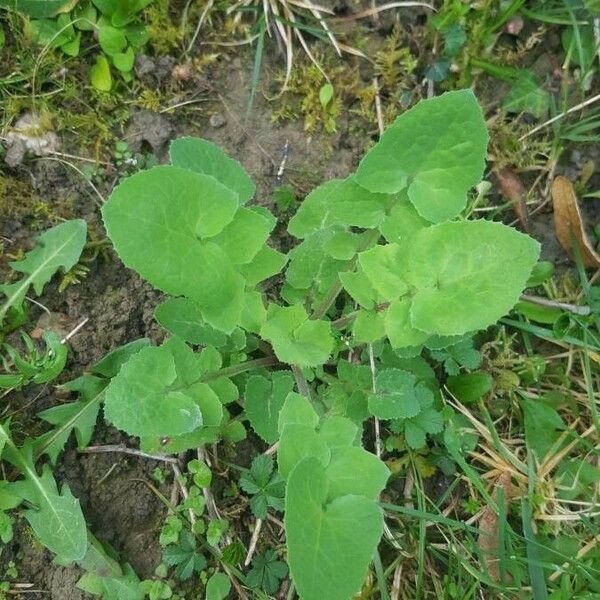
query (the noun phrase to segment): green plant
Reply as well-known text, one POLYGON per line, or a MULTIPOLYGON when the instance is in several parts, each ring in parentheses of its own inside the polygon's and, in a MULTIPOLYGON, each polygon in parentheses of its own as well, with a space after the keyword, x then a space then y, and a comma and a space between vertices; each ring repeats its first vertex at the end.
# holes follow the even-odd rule
MULTIPOLYGON (((176 453, 224 438, 234 442, 243 432, 229 407, 245 388, 245 411, 252 427, 268 442, 278 441, 277 460, 279 474, 285 482, 285 522, 288 562, 294 583, 303 598, 347 599, 359 590, 384 528, 384 514, 377 500, 390 475, 385 463, 361 445, 364 425, 371 415, 382 419, 416 449, 443 430, 445 411, 435 380, 415 357, 425 346, 435 352, 458 345, 466 334, 492 325, 516 303, 538 258, 539 244, 527 236, 499 223, 461 220, 470 188, 479 182, 483 173, 487 136, 482 114, 472 93, 463 90, 426 101, 400 116, 364 158, 354 176, 325 183, 306 198, 288 225, 288 231, 301 241, 287 256, 266 244, 276 220, 264 207, 246 205, 256 188, 241 166, 208 141, 190 138, 175 141, 170 148, 171 164, 136 174, 120 183, 102 209, 107 232, 123 262, 171 297, 157 311, 157 319, 175 335, 159 347, 145 346, 129 358, 104 391, 105 419, 129 434, 139 436, 143 450, 176 453), (280 304, 271 293, 267 304, 260 284, 286 268, 280 304), (348 355, 368 361, 355 372, 348 355), (190 344, 206 344, 199 353, 190 344)), ((467 350, 446 350, 454 368, 471 364, 467 350)), ((258 491, 268 486, 266 470, 248 487, 258 491)))
POLYGON ((35 42, 49 48, 58 48, 67 55, 73 57, 79 55, 82 37, 86 32, 93 33, 100 46, 100 50, 90 71, 90 79, 93 86, 100 91, 109 91, 113 84, 113 74, 116 70, 126 82, 132 80, 135 53, 143 47, 149 39, 146 28, 140 19, 140 12, 154 0, 86 0, 65 2, 52 0, 45 2, 36 1, 4 0, 0 5, 22 12, 32 18, 27 25, 27 32, 35 42))
POLYGON ((79 219, 62 223, 52 228, 41 235, 38 240, 38 247, 26 254, 23 260, 11 262, 11 266, 15 272, 25 275, 16 282, 0 284, 0 292, 5 297, 0 307, 0 331, 6 331, 12 329, 26 321, 26 310, 23 302, 31 286, 36 294, 40 295, 44 287, 55 273, 61 268, 65 273, 76 264, 83 249, 86 238, 86 226, 85 221, 79 219))

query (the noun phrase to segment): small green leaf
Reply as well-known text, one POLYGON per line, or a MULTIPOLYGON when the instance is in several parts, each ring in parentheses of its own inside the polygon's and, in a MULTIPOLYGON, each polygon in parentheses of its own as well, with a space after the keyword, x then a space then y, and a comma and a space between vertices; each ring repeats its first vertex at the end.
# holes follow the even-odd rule
POLYGON ((229 528, 229 523, 225 520, 219 519, 215 519, 210 521, 206 531, 206 539, 209 545, 213 546, 213 547, 217 546, 222 537, 229 528))
POLYGON ((212 241, 221 247, 229 257, 233 264, 250 264, 266 242, 273 227, 272 221, 256 210, 240 208, 233 219, 212 241))
POLYGON ((417 291, 412 300, 411 314, 413 326, 428 333, 450 336, 485 328, 494 323, 515 305, 538 258, 540 245, 530 237, 499 223, 481 220, 446 223, 420 230, 404 248, 403 262, 395 267, 417 291))
POLYGON ((336 225, 354 226, 366 228, 376 227, 382 222, 391 199, 389 195, 372 192, 362 187, 352 178, 342 180, 332 180, 318 187, 307 196, 289 223, 288 230, 295 237, 304 238, 311 234, 336 225))
POLYGON ((376 392, 369 399, 369 410, 373 415, 383 419, 407 418, 417 415, 421 408, 415 389, 416 379, 412 373, 397 369, 389 369, 378 372, 376 379, 376 392))
POLYGON ((35 293, 39 296, 42 292, 44 287, 55 273, 61 268, 65 273, 76 264, 85 245, 87 228, 84 220, 78 219, 62 223, 48 230, 38 238, 36 248, 26 254, 23 260, 10 263, 11 268, 15 271, 26 275, 23 279, 11 284, 0 285, 0 292, 7 297, 0 307, 0 325, 10 308, 22 302, 30 286, 33 286, 35 293))
POLYGON ((205 321, 221 331, 230 332, 238 324, 243 307, 244 291, 244 280, 236 271, 225 251, 213 242, 205 239, 217 235, 232 220, 237 209, 237 196, 210 176, 197 174, 181 168, 162 166, 132 175, 116 188, 102 210, 108 234, 125 265, 135 270, 159 289, 176 296, 183 295, 198 303, 205 321))
POLYGON ((253 286, 281 272, 289 258, 284 254, 266 245, 264 245, 254 257, 251 263, 240 266, 240 272, 246 280, 247 285, 253 286))
POLYGON ((9 8, 23 13, 34 18, 46 18, 51 17, 59 13, 70 9, 75 4, 74 0, 0 0, 0 7, 9 8))
POLYGON ((260 333, 263 338, 272 343, 276 355, 280 361, 301 366, 317 366, 326 362, 333 349, 333 340, 330 324, 324 321, 314 320, 309 320, 305 309, 300 305, 286 307, 270 304, 267 313, 267 320, 263 325, 260 333))
POLYGON ((229 594, 231 587, 230 579, 223 573, 217 572, 212 575, 208 581, 206 587, 206 600, 224 600, 229 594))
POLYGON ((402 200, 392 207, 388 215, 380 226, 381 233, 390 244, 394 243, 407 239, 419 230, 429 226, 431 224, 422 217, 421 217, 413 205, 407 200, 402 200))
POLYGON ((132 47, 130 45, 125 52, 121 52, 113 54, 111 56, 112 61, 115 67, 121 72, 126 73, 130 72, 133 68, 135 59, 135 55, 132 47))
POLYGON ((35 470, 30 446, 20 452, 16 450, 6 457, 12 463, 17 465, 25 474, 26 479, 14 483, 12 488, 33 506, 24 511, 24 515, 34 531, 36 538, 45 546, 57 555, 57 559, 67 563, 81 560, 86 553, 88 545, 88 537, 85 519, 78 501, 72 494, 68 486, 64 484, 61 492, 59 492, 50 467, 46 464, 40 477, 35 470))
POLYGON ((283 562, 277 560, 277 556, 274 551, 269 549, 262 555, 256 556, 252 561, 252 567, 246 577, 246 584, 253 589, 260 588, 267 594, 272 595, 276 594, 281 581, 288 575, 288 566, 283 562))
POLYGON ((523 70, 514 82, 510 91, 503 103, 504 110, 511 113, 527 112, 539 118, 547 113, 550 103, 550 96, 548 92, 542 89, 536 76, 527 70, 523 70))
POLYGON ((356 302, 366 309, 372 309, 378 295, 366 274, 362 271, 339 272, 339 277, 345 289, 356 302))
POLYGON ((324 466, 329 463, 331 456, 331 452, 326 442, 315 430, 308 426, 297 424, 288 424, 283 427, 279 441, 278 456, 278 464, 279 472, 283 478, 287 480, 290 474, 298 464, 308 457, 313 457, 319 460, 324 466))
POLYGON ((331 83, 326 83, 319 89, 319 98, 322 108, 326 108, 331 101, 334 93, 334 89, 331 83))
POLYGON ((483 114, 471 89, 445 93, 438 97, 420 102, 415 107, 399 116, 362 160, 356 174, 357 183, 374 192, 395 193, 407 189, 409 198, 423 218, 433 222, 445 221, 458 215, 466 206, 468 190, 481 180, 483 172, 488 137, 483 114))
POLYGON ((102 54, 98 54, 95 64, 90 68, 90 80, 93 87, 98 90, 104 92, 109 92, 112 87, 112 78, 110 69, 110 65, 106 56, 102 54))
POLYGON ((355 341, 361 343, 373 343, 385 336, 385 313, 378 311, 368 311, 364 310, 360 310, 354 322, 352 331, 355 341))
POLYGON ((558 438, 561 431, 566 428, 564 421, 557 411, 542 400, 538 399, 530 399, 522 397, 520 402, 523 409, 526 440, 527 444, 535 454, 539 462, 543 461, 547 453, 558 438))
POLYGON ((350 494, 366 497, 375 500, 386 485, 390 472, 386 465, 373 454, 360 447, 352 446, 350 447, 338 448, 331 452, 331 459, 326 468, 326 475, 328 484, 327 491, 327 500, 331 501, 336 498, 350 494))
POLYGON ((278 429, 279 415, 289 393, 294 389, 294 377, 288 372, 273 372, 271 381, 261 376, 252 376, 247 380, 244 397, 244 404, 246 413, 255 432, 268 444, 272 444, 278 439, 278 429))
POLYGON ((181 297, 177 298, 170 298, 160 304, 155 311, 155 317, 159 324, 170 332, 188 343, 218 346, 224 345, 227 339, 225 335, 203 322, 202 314, 198 305, 191 300, 181 297))
POLYGON ((402 270, 402 258, 399 244, 388 244, 383 246, 379 245, 371 249, 361 253, 359 256, 359 263, 374 289, 381 294, 381 296, 387 300, 393 300, 400 297, 406 293, 408 289, 402 270))
POLYGON ((418 346, 422 344, 428 339, 429 335, 413 326, 410 313, 411 305, 411 301, 406 297, 391 302, 385 313, 385 332, 390 342, 392 348, 402 348, 418 346))
POLYGON ((123 31, 114 27, 105 24, 100 26, 98 32, 98 40, 102 49, 106 54, 111 55, 122 53, 125 49, 127 45, 127 40, 123 31))
POLYGON ((480 399, 492 389, 493 381, 489 373, 481 372, 476 372, 456 375, 448 377, 446 384, 450 392, 463 403, 473 403, 480 399))
POLYGON ((305 425, 311 429, 315 429, 319 421, 319 417, 311 403, 306 397, 296 393, 292 392, 287 395, 283 406, 279 413, 278 428, 278 432, 281 433, 284 427, 289 424, 296 424, 305 425))
POLYGON ((223 185, 237 194, 239 204, 244 204, 254 196, 256 188, 248 174, 239 162, 227 156, 221 148, 208 140, 190 137, 183 137, 172 142, 169 151, 172 164, 199 173, 212 176, 223 185))

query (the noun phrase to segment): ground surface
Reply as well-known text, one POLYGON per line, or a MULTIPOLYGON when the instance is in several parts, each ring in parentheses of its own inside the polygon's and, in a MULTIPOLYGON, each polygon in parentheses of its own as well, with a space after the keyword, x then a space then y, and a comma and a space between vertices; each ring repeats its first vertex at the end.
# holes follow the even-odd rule
MULTIPOLYGON (((306 133, 302 117, 273 124, 273 113, 280 109, 282 100, 268 101, 262 94, 276 92, 284 60, 273 42, 268 42, 260 88, 249 118, 245 117, 251 83, 254 48, 246 46, 224 52, 190 82, 179 86, 180 98, 201 98, 193 108, 159 112, 128 104, 139 94, 122 90, 115 104, 127 108, 122 124, 112 124, 115 138, 128 142, 131 148, 152 152, 163 162, 169 140, 186 134, 212 139, 243 164, 258 186, 257 201, 271 206, 276 176, 287 143, 290 152, 284 177, 301 198, 315 185, 333 177, 343 177, 351 172, 377 132, 376 124, 356 115, 357 103, 350 92, 344 94, 334 134, 325 133, 319 124, 315 133, 306 133)), ((162 555, 157 536, 166 514, 165 507, 146 484, 157 462, 115 454, 79 454, 71 444, 60 458, 56 472, 58 482, 67 482, 80 501, 89 524, 99 539, 114 546, 123 561, 131 564, 142 579, 152 577, 162 555)), ((89 263, 89 275, 59 294, 56 283, 51 284, 41 300, 52 312, 63 313, 66 331, 86 317, 87 325, 71 340, 69 362, 58 383, 73 379, 110 350, 141 336, 161 341, 164 334, 153 319, 153 310, 162 297, 133 273, 125 270, 110 250, 89 263)), ((0 257, 0 275, 6 275, 8 255, 29 247, 37 232, 63 217, 84 217, 98 240, 103 237, 96 193, 80 175, 62 162, 30 157, 14 167, 0 166, 0 176, 6 184, 0 191, 0 233, 5 241, 4 255, 0 257)), ((77 568, 53 565, 50 554, 32 539, 23 519, 18 522, 15 538, 2 552, 3 565, 15 561, 19 582, 32 584, 36 592, 23 592, 25 598, 43 597, 55 600, 78 600, 85 596, 74 587, 81 573, 77 568)), ((394 24, 402 31, 403 41, 413 47, 421 42, 425 11, 407 8, 396 17, 383 14, 378 25, 369 19, 356 26, 372 55, 386 43, 394 24)), ((6 413, 19 415, 19 425, 25 432, 28 426, 40 428, 34 413, 65 400, 50 385, 11 393, 6 413)), ((570 263, 554 237, 552 214, 544 181, 530 197, 535 206, 546 204, 530 221, 530 232, 543 243, 543 257, 565 267, 570 263)), ((598 146, 582 144, 563 154, 555 170, 576 179, 587 161, 598 161, 598 146)), ((94 135, 81 143, 76 126, 57 129, 61 152, 87 157, 94 157, 94 135)), ((494 116, 505 89, 498 80, 482 74, 475 87, 489 117, 494 116)), ((557 34, 549 27, 545 40, 533 52, 538 69, 561 60, 557 34)), ((340 63, 330 56, 329 64, 344 64, 363 86, 369 85, 374 72, 369 65, 352 58, 340 63)), ((136 443, 108 426, 98 425, 91 444, 136 443)), ((114 170, 96 183, 101 195, 108 195, 118 175, 114 170)), ((418 95, 426 96, 428 85, 419 75, 410 83, 418 95)), ((502 193, 496 177, 490 175, 492 200, 501 202, 502 193)), ((521 173, 526 186, 531 185, 538 173, 527 168, 521 173)), ((585 206, 592 224, 598 216, 595 200, 585 206)), ((173 95, 173 84, 168 76, 157 85, 173 95)), ((112 163, 111 146, 100 147, 101 158, 112 163)), ((170 496, 172 479, 161 485, 154 483, 166 497, 170 496)), ((278 230, 281 246, 290 245, 283 226, 278 230)), ((600 188, 598 173, 588 183, 589 190, 600 188)), ((43 312, 34 307, 31 312, 33 325, 43 312)), ((216 47, 200 47, 199 53, 214 51, 216 47)), ((250 453, 249 445, 241 445, 240 453, 250 453)), ((507 223, 514 217, 508 210, 504 216, 507 223)), ((247 455, 238 457, 239 462, 248 464, 247 455)), ((181 59, 171 50, 174 65, 181 59)), ((162 57, 150 56, 148 60, 155 63, 162 57)), ((445 479, 436 482, 444 488, 445 479)))

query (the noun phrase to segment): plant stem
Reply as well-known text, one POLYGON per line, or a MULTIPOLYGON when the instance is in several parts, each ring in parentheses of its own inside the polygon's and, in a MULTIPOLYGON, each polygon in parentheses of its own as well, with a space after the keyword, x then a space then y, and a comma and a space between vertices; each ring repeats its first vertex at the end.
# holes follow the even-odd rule
POLYGON ((169 456, 148 454, 136 449, 126 447, 124 444, 115 444, 117 445, 94 446, 90 446, 79 450, 78 452, 83 454, 104 453, 121 453, 163 462, 171 463, 177 465, 177 459, 169 456))
MULTIPOLYGON (((331 323, 331 326, 336 329, 343 329, 347 325, 353 321, 358 315, 360 311, 356 310, 351 312, 336 320, 331 323)), ((375 305, 374 310, 378 312, 382 311, 388 308, 390 304, 389 301, 378 305, 375 305)))
POLYGON ((278 365, 279 361, 274 355, 252 360, 220 369, 216 371, 204 374, 199 380, 201 382, 206 382, 221 378, 222 377, 231 377, 256 368, 278 365))
MULTIPOLYGON (((320 320, 334 303, 337 297, 344 287, 338 278, 332 285, 321 302, 310 316, 310 320, 320 320)), ((357 249, 355 257, 349 263, 352 268, 356 262, 359 253, 369 248, 373 242, 377 242, 380 235, 379 230, 373 229, 365 238, 363 244, 357 249)))
POLYGON ((297 384, 299 392, 303 395, 310 400, 311 399, 310 388, 306 379, 300 367, 296 365, 291 365, 291 369, 297 384))

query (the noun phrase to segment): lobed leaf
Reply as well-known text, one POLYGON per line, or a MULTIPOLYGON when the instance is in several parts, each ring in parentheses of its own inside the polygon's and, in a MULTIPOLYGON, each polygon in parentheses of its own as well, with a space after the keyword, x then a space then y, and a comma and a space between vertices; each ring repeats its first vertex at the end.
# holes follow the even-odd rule
POLYGON ((236 271, 227 253, 218 245, 208 239, 220 233, 234 218, 238 205, 237 195, 213 178, 176 167, 162 166, 132 175, 116 188, 102 210, 104 221, 108 234, 125 265, 135 270, 156 287, 175 296, 184 296, 199 303, 205 321, 219 330, 230 332, 238 324, 243 306, 244 280, 236 271))
POLYGON ((27 253, 23 260, 9 263, 14 271, 25 274, 23 278, 15 283, 0 285, 0 292, 6 296, 4 303, 0 306, 0 324, 10 308, 22 302, 30 286, 33 286, 35 293, 39 296, 42 292, 44 287, 55 273, 60 269, 66 272, 76 264, 85 245, 87 227, 85 221, 81 219, 77 219, 64 222, 48 230, 39 236, 37 248, 27 253))
POLYGON ((169 151, 172 164, 202 174, 209 175, 237 194, 240 204, 244 204, 254 196, 256 188, 249 175, 240 163, 226 155, 220 147, 208 140, 190 137, 183 137, 172 142, 169 151))
POLYGON ((260 335, 272 344, 275 354, 280 361, 301 366, 317 366, 325 363, 331 354, 334 342, 331 332, 330 324, 324 321, 314 320, 309 320, 305 309, 300 305, 286 307, 270 304, 267 313, 267 319, 261 328, 260 335))
POLYGON ((440 222, 453 218, 465 208, 468 190, 480 181, 483 174, 488 136, 483 115, 472 90, 460 90, 446 93, 438 97, 422 101, 399 117, 384 133, 377 144, 362 159, 355 177, 357 183, 371 191, 392 194, 406 189, 410 200, 422 217, 432 222, 440 222))
POLYGON ((399 265, 409 284, 417 290, 412 300, 411 315, 412 326, 429 333, 447 336, 458 335, 485 328, 494 323, 515 305, 539 256, 540 244, 530 237, 499 223, 480 220, 478 221, 445 223, 424 229, 415 234, 405 248, 404 267, 399 265))
POLYGON ((192 431, 203 423, 201 410, 197 401, 203 396, 215 394, 207 385, 199 383, 193 386, 186 382, 181 363, 176 364, 176 353, 182 352, 188 360, 195 360, 192 350, 178 350, 176 344, 168 342, 159 347, 146 347, 130 358, 110 384, 105 392, 104 409, 106 419, 116 427, 136 436, 161 436, 178 435, 192 431))
POLYGON ((288 549, 288 561, 293 580, 300 596, 305 600, 347 600, 360 590, 373 554, 383 531, 383 515, 381 509, 372 499, 358 495, 343 495, 327 503, 328 483, 326 469, 318 459, 310 457, 300 462, 290 475, 287 486, 285 509, 285 525, 288 549))

